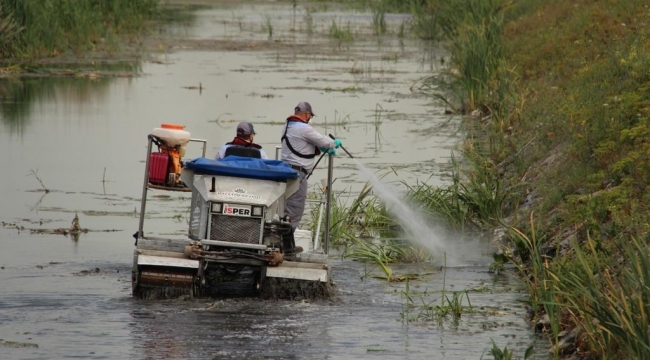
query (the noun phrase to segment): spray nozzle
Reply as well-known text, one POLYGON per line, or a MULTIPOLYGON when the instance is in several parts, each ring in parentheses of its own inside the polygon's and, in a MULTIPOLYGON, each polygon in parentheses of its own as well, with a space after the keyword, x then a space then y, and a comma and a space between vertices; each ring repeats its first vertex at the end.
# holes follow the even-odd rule
MULTIPOLYGON (((354 158, 341 144, 340 148, 344 150, 344 151, 349 157, 354 159, 354 158)), ((335 139, 335 137, 331 134, 329 134, 329 136, 331 139, 335 139)))

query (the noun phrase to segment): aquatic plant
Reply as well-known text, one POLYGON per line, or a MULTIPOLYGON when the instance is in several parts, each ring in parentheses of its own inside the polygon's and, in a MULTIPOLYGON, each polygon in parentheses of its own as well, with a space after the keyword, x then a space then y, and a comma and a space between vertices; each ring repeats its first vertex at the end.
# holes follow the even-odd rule
MULTIPOLYGON (((489 349, 489 354, 492 355, 494 360, 510 360, 514 359, 514 353, 507 348, 507 346, 502 349, 498 347, 498 346, 492 338, 492 346, 490 350, 489 349)), ((532 358, 533 354, 533 347, 531 346, 526 349, 523 359, 527 359, 532 358)), ((483 359, 483 356, 480 357, 483 359)))
POLYGON ((514 186, 507 187, 503 180, 494 175, 498 172, 497 167, 487 158, 470 149, 463 152, 466 163, 461 164, 452 155, 452 184, 446 187, 434 187, 424 183, 418 183, 413 186, 404 183, 408 190, 408 197, 422 205, 428 214, 455 230, 479 230, 485 225, 497 225, 503 216, 503 207, 514 186))
POLYGON ((412 16, 411 24, 410 22, 411 31, 418 37, 425 40, 441 40, 441 34, 438 23, 437 5, 438 1, 426 1, 421 3, 415 0, 408 1, 409 10, 412 16))
POLYGON ((504 253, 516 267, 523 278, 529 294, 529 301, 533 310, 538 313, 543 309, 544 314, 548 317, 553 342, 557 343, 560 330, 560 324, 562 317, 562 311, 559 300, 560 285, 561 281, 555 273, 549 267, 550 258, 543 252, 544 237, 536 233, 533 212, 530 216, 530 234, 526 234, 513 226, 503 225, 508 229, 509 239, 514 243, 515 251, 507 249, 504 253))
POLYGON ((7 57, 11 55, 11 46, 13 39, 24 29, 19 26, 15 20, 12 12, 5 7, 0 3, 0 58, 7 57))
MULTIPOLYGON (((501 79, 505 71, 504 58, 501 37, 504 21, 504 10, 507 6, 504 0, 451 0, 432 5, 435 10, 435 19, 426 19, 425 23, 440 32, 440 38, 444 40, 450 53, 450 60, 445 68, 439 73, 426 78, 421 85, 421 90, 428 93, 449 108, 465 113, 478 109, 485 113, 491 113, 502 108, 505 95, 512 92, 501 79)), ((428 13, 424 11, 418 16, 424 16, 428 13)))
POLYGON ((44 184, 42 180, 38 174, 38 169, 35 170, 31 169, 30 170, 30 175, 36 178, 37 181, 39 182, 45 193, 49 193, 50 191, 44 184))
POLYGON ((372 8, 373 14, 373 18, 372 25, 373 31, 375 35, 382 35, 386 33, 387 27, 385 17, 387 9, 387 5, 386 4, 388 0, 381 0, 372 8))
MULTIPOLYGON (((354 241, 352 234, 356 234, 356 237, 373 237, 375 233, 379 233, 388 231, 396 225, 389 215, 383 203, 377 197, 372 194, 372 186, 367 182, 359 193, 350 201, 352 194, 348 192, 333 192, 332 196, 330 214, 330 227, 329 232, 331 241, 334 245, 341 244, 347 244, 354 241)), ((319 210, 317 206, 311 209, 311 215, 310 230, 315 231, 318 222, 319 210)), ((325 196, 324 189, 319 189, 317 196, 325 196)))
POLYGON ((386 241, 365 241, 348 234, 348 238, 353 242, 353 246, 347 247, 343 257, 350 258, 368 264, 376 265, 384 274, 386 280, 390 281, 394 280, 393 271, 387 264, 396 262, 405 257, 405 251, 402 245, 390 240, 386 241))
POLYGON ((443 286, 441 292, 441 297, 428 301, 424 298, 428 295, 425 291, 417 300, 415 295, 410 292, 410 281, 408 277, 405 280, 405 288, 401 293, 406 302, 402 305, 401 318, 408 322, 419 321, 435 321, 440 325, 449 315, 456 324, 464 312, 474 312, 469 296, 469 290, 459 291, 453 291, 451 298, 447 295, 446 288, 446 266, 443 266, 443 286), (464 305, 463 298, 468 304, 464 305))
POLYGON ((589 237, 582 246, 574 242, 575 257, 578 265, 576 269, 563 269, 558 272, 563 296, 574 312, 580 315, 575 320, 587 329, 595 331, 586 335, 590 345, 601 353, 607 353, 617 348, 621 358, 634 358, 641 359, 650 358, 650 251, 645 243, 635 238, 629 238, 617 243, 618 253, 622 255, 621 264, 611 264, 599 253, 597 242, 589 237))
POLYGON ((306 31, 308 35, 312 35, 314 32, 314 23, 313 14, 314 10, 310 7, 306 7, 305 9, 305 13, 303 17, 303 21, 304 21, 306 27, 306 31))
POLYGON ((263 23, 262 27, 263 31, 267 32, 268 33, 268 37, 271 38, 273 37, 273 30, 274 30, 270 15, 264 13, 263 18, 263 23))
POLYGON ((333 19, 329 29, 329 36, 337 41, 339 45, 345 42, 350 42, 354 40, 354 36, 349 22, 345 28, 341 26, 333 19))

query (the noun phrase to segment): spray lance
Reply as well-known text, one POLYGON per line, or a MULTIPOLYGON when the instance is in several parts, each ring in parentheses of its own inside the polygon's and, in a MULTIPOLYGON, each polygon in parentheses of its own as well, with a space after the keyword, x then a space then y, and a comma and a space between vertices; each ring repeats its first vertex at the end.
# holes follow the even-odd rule
MULTIPOLYGON (((319 158, 316 163, 307 176, 307 179, 311 176, 313 172, 316 168, 321 160, 327 153, 325 152, 323 152, 319 158)), ((344 151, 349 157, 354 159, 354 155, 353 157, 341 144, 340 148, 344 150, 344 151)), ((331 139, 335 139, 335 138, 332 134, 328 134, 331 139)))
MULTIPOLYGON (((340 148, 344 150, 344 151, 349 157, 354 159, 354 157, 341 145, 340 144, 340 148)), ((331 134, 329 134, 329 136, 331 139, 335 139, 335 137, 331 134)))

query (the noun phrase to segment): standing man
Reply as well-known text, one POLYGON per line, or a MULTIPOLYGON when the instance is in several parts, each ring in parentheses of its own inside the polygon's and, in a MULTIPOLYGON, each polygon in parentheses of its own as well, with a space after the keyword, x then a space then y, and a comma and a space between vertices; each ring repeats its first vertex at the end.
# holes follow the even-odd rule
MULTIPOLYGON (((283 129, 281 152, 281 160, 288 164, 299 173, 300 184, 299 189, 285 201, 285 215, 289 218, 292 228, 292 233, 290 237, 290 243, 285 244, 285 248, 290 251, 285 251, 285 257, 291 261, 295 244, 293 233, 300 222, 304 212, 308 188, 307 175, 314 166, 321 151, 333 155, 337 154, 335 149, 340 147, 342 143, 340 139, 332 139, 316 131, 309 123, 314 116, 311 105, 307 102, 301 102, 294 108, 294 114, 289 116, 283 129)), ((296 249, 298 253, 302 249, 296 249)))
POLYGON ((264 159, 268 159, 267 155, 260 145, 253 142, 255 133, 253 125, 249 122, 241 122, 237 127, 236 136, 232 141, 227 143, 220 148, 215 159, 218 160, 230 155, 235 155, 259 158, 264 159))

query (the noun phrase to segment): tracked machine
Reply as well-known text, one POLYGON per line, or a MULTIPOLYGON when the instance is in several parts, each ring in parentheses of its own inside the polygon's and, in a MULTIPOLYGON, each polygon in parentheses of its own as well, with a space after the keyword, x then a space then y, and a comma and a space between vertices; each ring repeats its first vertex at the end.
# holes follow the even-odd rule
POLYGON ((229 156, 219 161, 205 158, 206 140, 192 139, 180 126, 164 124, 149 134, 138 231, 134 234, 135 242, 132 272, 132 292, 135 297, 151 299, 184 296, 199 297, 206 296, 259 295, 283 298, 300 297, 324 297, 331 293, 330 268, 327 258, 326 239, 323 243, 324 252, 318 245, 318 237, 305 230, 297 230, 293 234, 289 220, 283 218, 285 200, 297 190, 299 183, 296 171, 280 160, 265 160, 249 157, 229 156), (191 192, 189 226, 186 238, 177 239, 148 235, 144 230, 147 196, 150 191, 172 191, 191 192), (202 157, 182 162, 186 145, 193 142, 203 145, 202 157), (296 244, 305 250, 295 255, 296 244))

